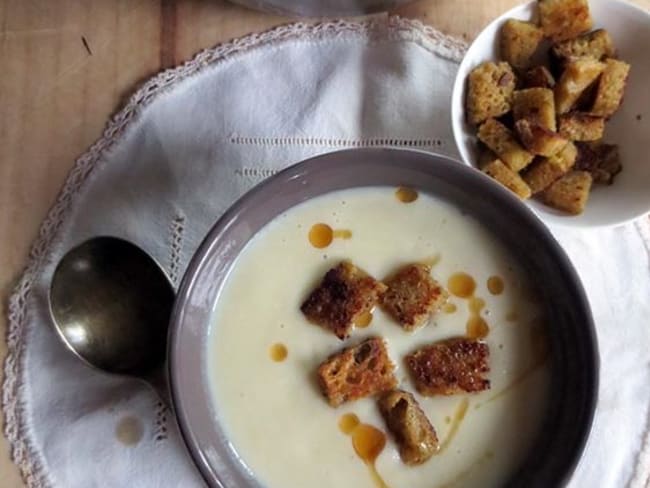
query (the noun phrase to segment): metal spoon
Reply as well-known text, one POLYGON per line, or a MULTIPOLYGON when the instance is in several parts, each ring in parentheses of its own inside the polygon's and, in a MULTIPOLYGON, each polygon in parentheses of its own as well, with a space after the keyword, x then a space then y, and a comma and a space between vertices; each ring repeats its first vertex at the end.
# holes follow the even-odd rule
POLYGON ((167 405, 171 406, 165 371, 165 365, 168 325, 174 301, 174 290, 162 269, 147 253, 127 241, 112 237, 96 237, 72 249, 65 255, 56 268, 49 291, 50 311, 57 332, 70 351, 91 366, 109 373, 137 377, 149 383, 167 405))

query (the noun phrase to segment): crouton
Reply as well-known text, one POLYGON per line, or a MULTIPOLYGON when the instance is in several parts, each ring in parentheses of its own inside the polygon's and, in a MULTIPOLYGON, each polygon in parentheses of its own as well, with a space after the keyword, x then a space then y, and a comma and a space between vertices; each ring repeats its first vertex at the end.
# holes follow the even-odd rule
POLYGON ((422 410, 414 396, 410 393, 402 390, 394 390, 383 395, 378 402, 380 412, 383 417, 388 429, 397 443, 401 460, 408 465, 416 465, 424 463, 439 449, 437 434, 426 415, 422 410))
POLYGON ((574 169, 579 170, 588 171, 592 176, 594 183, 612 184, 616 175, 622 171, 622 166, 619 156, 618 145, 613 145, 594 142, 590 143, 577 143, 578 155, 574 169))
POLYGON ((552 156, 561 150, 567 144, 568 140, 557 133, 552 131, 541 125, 536 121, 528 118, 524 118, 517 121, 515 125, 517 133, 521 142, 527 150, 536 155, 540 155, 548 157, 552 156))
POLYGON ((586 113, 576 112, 572 112, 560 116, 559 121, 559 133, 564 137, 573 141, 593 141, 601 139, 603 136, 605 124, 605 119, 602 117, 594 116, 586 113))
POLYGON ((500 52, 504 60, 514 67, 520 69, 524 69, 530 65, 531 59, 537 50, 544 36, 543 31, 536 25, 532 23, 514 19, 508 19, 503 25, 500 32, 500 52))
POLYGON ((487 62, 472 70, 468 79, 468 91, 466 103, 469 122, 473 124, 479 124, 491 117, 497 117, 506 113, 510 110, 510 102, 515 86, 515 76, 510 66, 504 62, 497 63, 487 62))
POLYGON ((519 143, 512 132, 506 126, 494 119, 489 119, 479 127, 478 138, 490 149, 513 171, 518 172, 529 164, 533 160, 533 155, 524 149, 519 143))
POLYGON ((564 114, 571 110, 585 90, 593 83, 597 80, 605 68, 605 64, 590 58, 581 58, 568 64, 555 88, 555 106, 558 114, 564 114))
POLYGON ((490 370, 488 362, 489 356, 489 348, 486 343, 464 337, 448 339, 425 346, 406 356, 405 361, 415 383, 417 391, 424 396, 449 395, 482 391, 490 388, 490 380, 484 377, 490 370))
POLYGON ((404 330, 411 331, 423 325, 433 313, 437 311, 448 300, 448 294, 438 282, 432 278, 430 274, 431 270, 430 266, 418 263, 406 265, 385 281, 387 288, 381 299, 382 308, 401 325, 404 330))
POLYGON ((554 182, 570 170, 575 165, 577 154, 577 147, 570 142, 565 145, 563 149, 553 156, 548 158, 540 158, 532 163, 522 174, 522 178, 530 188, 532 194, 536 194, 546 189, 554 182))
POLYGON ((592 28, 593 22, 591 17, 587 0, 539 0, 538 4, 539 8, 540 24, 546 36, 551 38, 554 42, 558 42, 574 38, 583 33, 588 31, 592 28))
POLYGON ((590 111, 591 114, 607 118, 613 115, 618 109, 622 101, 625 88, 630 68, 629 64, 619 60, 613 59, 607 59, 605 62, 605 67, 599 82, 593 107, 590 111))
POLYGON ((554 94, 552 90, 545 88, 530 88, 528 89, 514 91, 512 104, 515 120, 526 118, 551 131, 556 131, 555 107, 554 94))
POLYGON ((547 189, 543 193, 543 200, 547 205, 574 215, 577 215, 583 212, 586 205, 592 183, 592 177, 590 173, 585 171, 571 171, 556 181, 547 189))
POLYGON ((385 392, 394 389, 398 383, 394 373, 395 366, 390 359, 386 347, 385 341, 380 338, 370 338, 355 346, 346 348, 331 356, 320 365, 317 370, 318 381, 321 390, 331 406, 336 407, 346 402, 385 392))
POLYGON ((498 156, 488 149, 482 149, 479 155, 478 162, 478 167, 482 170, 488 166, 492 163, 499 160, 498 156))
POLYGON ((333 332, 338 338, 343 340, 348 337, 357 318, 371 310, 378 302, 386 287, 383 283, 379 282, 359 269, 349 262, 345 261, 328 271, 319 285, 307 298, 301 306, 301 310, 308 320, 313 323, 333 332))
POLYGON ((551 52, 554 58, 564 63, 574 61, 579 58, 588 57, 599 61, 608 58, 613 57, 615 53, 613 42, 608 32, 603 29, 599 29, 592 32, 585 34, 574 39, 570 39, 556 44, 552 47, 551 52))
POLYGON ((498 159, 496 159, 484 166, 482 171, 507 188, 522 199, 528 199, 531 195, 531 190, 519 174, 511 170, 498 159))
POLYGON ((547 88, 552 89, 555 85, 555 79, 549 70, 544 66, 539 65, 526 71, 523 78, 523 83, 526 88, 547 88))

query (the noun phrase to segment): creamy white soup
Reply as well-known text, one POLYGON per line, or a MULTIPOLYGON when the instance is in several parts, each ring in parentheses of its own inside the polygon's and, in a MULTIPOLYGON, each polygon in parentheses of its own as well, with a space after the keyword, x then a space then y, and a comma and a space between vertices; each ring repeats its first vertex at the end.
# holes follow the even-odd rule
POLYGON ((209 373, 213 390, 215 421, 221 422, 235 450, 262 485, 272 488, 388 487, 393 488, 500 487, 522 460, 537 432, 544 410, 548 384, 548 363, 542 311, 529 282, 516 261, 483 225, 442 200, 407 189, 376 187, 333 192, 298 205, 271 221, 253 238, 235 262, 217 301, 210 333, 209 373), (307 321, 299 307, 328 269, 347 259, 380 281, 404 263, 425 262, 432 266, 431 275, 450 291, 450 301, 432 317, 429 324, 409 334, 376 306, 368 323, 356 327, 349 338, 342 342, 331 332, 307 321), (385 338, 400 387, 413 393, 438 434, 440 451, 420 466, 405 466, 373 398, 366 398, 331 408, 319 390, 315 373, 317 366, 330 355, 373 335, 385 338), (417 393, 402 358, 424 344, 464 335, 481 338, 490 346, 490 389, 480 393, 425 398, 417 393), (353 446, 355 415, 362 424, 373 426, 385 435, 386 443, 374 462, 363 461, 353 446))

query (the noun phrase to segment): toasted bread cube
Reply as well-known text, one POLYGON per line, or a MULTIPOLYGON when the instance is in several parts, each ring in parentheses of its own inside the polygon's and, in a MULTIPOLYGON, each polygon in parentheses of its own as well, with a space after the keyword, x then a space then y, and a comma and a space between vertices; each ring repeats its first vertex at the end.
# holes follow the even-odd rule
POLYGON ((592 182, 592 177, 590 173, 585 171, 571 171, 556 181, 547 189, 543 192, 543 201, 548 205, 576 216, 583 212, 587 202, 592 182))
POLYGON ((611 38, 608 32, 603 29, 599 29, 592 32, 585 34, 574 39, 570 39, 556 44, 552 47, 552 55, 558 60, 562 62, 569 62, 577 60, 578 58, 589 57, 598 61, 615 56, 615 49, 611 38))
POLYGON ((483 167, 482 171, 503 185, 522 199, 528 199, 531 195, 531 190, 519 174, 510 169, 498 159, 497 159, 483 167))
POLYGON ((568 140, 559 134, 550 130, 539 124, 536 120, 532 120, 528 118, 523 118, 516 122, 515 127, 520 140, 529 152, 534 154, 548 157, 552 156, 558 152, 567 144, 568 140))
POLYGON ((511 97, 515 87, 515 76, 510 66, 504 62, 497 63, 488 62, 480 65, 471 72, 468 78, 468 91, 466 103, 468 119, 471 124, 478 124, 491 117, 497 117, 506 113, 510 110, 511 97))
POLYGON ((500 50, 502 58, 515 68, 522 69, 528 67, 544 36, 543 31, 536 25, 532 23, 514 19, 508 19, 503 25, 500 32, 500 50))
POLYGON ((619 60, 613 59, 607 59, 605 62, 605 68, 599 81, 594 104, 591 110, 591 114, 607 118, 614 114, 619 108, 622 101, 630 68, 629 64, 619 60))
POLYGON ((523 83, 526 88, 545 88, 552 89, 555 85, 555 79, 549 70, 544 66, 540 65, 530 69, 524 74, 523 83))
POLYGON ((401 460, 408 465, 418 465, 423 463, 439 450, 439 446, 436 431, 412 394, 402 390, 394 390, 383 395, 378 402, 379 409, 389 430, 398 446, 401 460))
POLYGON ((478 138, 502 160, 511 170, 518 172, 529 164, 533 160, 533 155, 524 149, 519 143, 512 132, 506 126, 494 119, 489 119, 479 127, 478 138))
POLYGON ((385 392, 394 389, 397 385, 397 380, 394 374, 395 365, 391 361, 387 351, 385 341, 380 338, 370 338, 355 346, 346 348, 340 352, 331 356, 318 367, 317 373, 320 389, 332 407, 336 407, 346 402, 385 392))
POLYGON ((612 184, 616 175, 622 171, 622 166, 619 155, 618 146, 596 142, 590 143, 581 143, 577 144, 578 150, 578 155, 575 166, 576 170, 588 171, 592 176, 594 183, 612 184))
POLYGON ((489 348, 486 343, 472 339, 462 337, 449 339, 425 346, 406 356, 405 360, 418 392, 424 396, 445 395, 450 395, 483 391, 490 388, 490 381, 485 376, 490 370, 488 362, 489 356, 489 348))
POLYGON ((490 149, 485 149, 480 152, 478 162, 478 167, 482 170, 488 166, 496 161, 500 161, 497 155, 492 152, 490 149))
POLYGON ((392 317, 407 331, 412 331, 426 323, 431 315, 438 310, 448 300, 448 294, 438 282, 431 277, 431 267, 424 264, 417 263, 404 266, 384 282, 388 289, 383 295, 381 301, 383 309, 392 317))
POLYGON ((597 80, 605 68, 605 64, 590 58, 582 58, 575 61, 568 63, 558 83, 555 88, 555 106, 558 114, 563 114, 570 111, 583 93, 589 86, 597 80))
POLYGON ((560 116, 559 121, 559 133, 563 136, 573 141, 593 141, 600 140, 604 134, 605 120, 603 117, 594 116, 586 113, 576 112, 571 112, 560 116))
POLYGON ((345 261, 328 271, 319 285, 307 298, 301 306, 301 310, 308 320, 313 323, 333 332, 338 338, 343 340, 349 336, 355 321, 362 315, 370 311, 378 303, 381 296, 386 291, 386 286, 360 270, 350 262, 345 261))
POLYGON ((551 131, 556 131, 555 107, 554 94, 552 90, 545 88, 530 88, 527 89, 515 91, 513 95, 513 112, 515 120, 526 118, 536 122, 551 131))
POLYGON ((546 36, 551 38, 555 42, 563 41, 574 38, 583 33, 588 31, 592 28, 593 22, 591 17, 587 0, 539 0, 539 8, 540 24, 546 36))
POLYGON ((570 142, 565 145, 563 149, 553 156, 548 158, 541 158, 535 161, 522 173, 522 177, 531 190, 532 194, 536 194, 546 189, 554 182, 570 170, 575 165, 577 154, 577 147, 570 142))

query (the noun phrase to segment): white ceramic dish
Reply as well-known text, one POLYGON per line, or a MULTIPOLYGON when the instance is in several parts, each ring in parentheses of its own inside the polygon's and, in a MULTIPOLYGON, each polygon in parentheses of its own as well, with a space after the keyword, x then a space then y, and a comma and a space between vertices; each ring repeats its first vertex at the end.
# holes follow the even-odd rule
MULTIPOLYGON (((595 185, 584 213, 578 216, 568 216, 532 199, 527 203, 546 223, 580 227, 610 226, 624 223, 646 214, 650 209, 650 148, 647 141, 650 134, 650 90, 646 87, 650 79, 650 65, 648 51, 650 44, 650 12, 620 0, 590 0, 590 6, 595 28, 606 28, 612 36, 620 58, 631 64, 631 71, 623 104, 619 110, 606 125, 604 141, 619 145, 623 168, 612 186, 595 185)), ((537 1, 533 0, 507 12, 489 24, 473 42, 459 68, 452 95, 452 126, 455 140, 463 161, 468 165, 476 166, 478 151, 476 131, 466 120, 464 106, 467 77, 471 70, 483 62, 499 60, 498 34, 505 19, 537 20, 537 1)))

